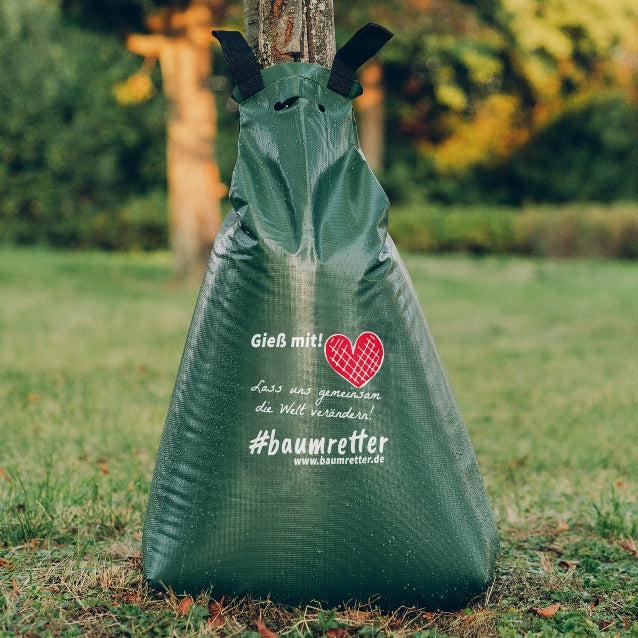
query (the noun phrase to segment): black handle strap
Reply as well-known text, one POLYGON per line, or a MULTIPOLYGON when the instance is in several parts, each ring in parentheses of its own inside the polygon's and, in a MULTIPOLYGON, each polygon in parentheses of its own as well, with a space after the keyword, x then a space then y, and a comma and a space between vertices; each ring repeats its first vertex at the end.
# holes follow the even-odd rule
POLYGON ((376 54, 394 34, 376 23, 369 23, 353 35, 348 42, 339 49, 336 53, 327 87, 342 96, 347 97, 356 78, 357 69, 376 54))
POLYGON ((234 81, 243 99, 247 99, 264 88, 264 84, 261 74, 261 67, 254 53, 241 33, 236 31, 213 30, 212 35, 220 42, 224 57, 227 62, 234 81))

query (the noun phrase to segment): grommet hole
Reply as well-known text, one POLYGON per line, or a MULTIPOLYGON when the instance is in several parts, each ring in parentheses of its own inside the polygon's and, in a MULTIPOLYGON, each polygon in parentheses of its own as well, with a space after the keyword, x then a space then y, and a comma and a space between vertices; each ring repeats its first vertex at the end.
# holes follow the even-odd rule
POLYGON ((326 110, 325 106, 322 104, 318 104, 318 108, 320 112, 324 113, 326 110))
POLYGON ((279 111, 287 109, 293 106, 300 98, 300 96, 294 96, 287 99, 283 102, 279 101, 274 104, 274 110, 279 111))

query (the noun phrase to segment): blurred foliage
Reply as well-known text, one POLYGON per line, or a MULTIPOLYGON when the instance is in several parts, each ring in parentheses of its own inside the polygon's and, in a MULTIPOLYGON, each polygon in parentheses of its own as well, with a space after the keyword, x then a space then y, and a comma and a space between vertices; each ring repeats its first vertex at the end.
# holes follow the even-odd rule
POLYGON ((638 259, 638 203, 618 203, 611 205, 589 204, 577 205, 571 204, 565 207, 529 206, 519 209, 481 205, 469 206, 419 206, 395 207, 391 213, 389 231, 398 246, 408 251, 437 253, 460 252, 477 255, 498 254, 514 254, 539 257, 561 257, 638 259))
POLYGON ((136 71, 140 62, 125 51, 117 39, 79 30, 62 22, 53 4, 36 0, 0 0, 0 58, 6 71, 0 75, 0 239, 18 243, 47 242, 55 245, 80 246, 93 243, 93 226, 100 215, 117 216, 117 209, 132 197, 162 188, 165 178, 165 133, 163 100, 158 96, 143 105, 120 106, 116 101, 112 88, 136 71))
MULTIPOLYGON (((355 29, 371 19, 385 25, 398 34, 380 53, 385 78, 387 131, 385 169, 379 176, 394 203, 407 204, 425 199, 451 205, 485 203, 522 206, 535 202, 638 200, 638 6, 635 0, 485 0, 353 0, 335 4, 338 43, 343 43, 355 29)), ((0 0, 0 56, 9 72, 0 75, 0 241, 52 243, 58 245, 149 249, 167 242, 165 192, 165 109, 158 70, 128 53, 119 35, 144 27, 150 15, 161 16, 169 7, 190 5, 189 0, 59 0, 66 19, 62 20, 56 0, 0 0)), ((447 218, 410 216, 410 241, 441 251, 452 245, 468 250, 500 252, 505 245, 535 254, 562 242, 546 239, 546 214, 515 227, 493 210, 485 223, 475 211, 463 223, 447 218), (523 228, 533 227, 528 240, 520 239, 523 228)), ((215 73, 212 83, 218 102, 219 132, 215 147, 223 183, 229 184, 236 155, 237 116, 225 63, 211 40, 215 73)), ((615 215, 602 233, 616 238, 620 228, 632 238, 633 221, 615 215)), ((223 3, 230 29, 240 24, 241 2, 223 3)), ((633 243, 623 246, 593 251, 632 255, 633 243)), ((603 228, 597 216, 570 227, 603 228)))
POLYGON ((381 178, 395 198, 427 197, 449 202, 475 200, 518 202, 524 201, 609 200, 636 196, 634 172, 625 163, 637 161, 629 149, 638 147, 638 4, 633 0, 503 0, 389 0, 384 3, 354 0, 336 17, 351 28, 372 17, 399 34, 381 53, 385 67, 388 112, 387 171, 381 178), (563 138, 567 125, 569 140, 563 138))

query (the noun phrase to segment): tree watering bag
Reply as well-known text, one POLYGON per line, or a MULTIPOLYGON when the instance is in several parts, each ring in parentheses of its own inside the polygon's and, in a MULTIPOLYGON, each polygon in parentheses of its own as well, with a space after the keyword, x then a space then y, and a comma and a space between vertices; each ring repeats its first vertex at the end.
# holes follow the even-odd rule
POLYGON ((143 568, 150 583, 182 593, 212 589, 213 595, 267 597, 282 603, 376 601, 385 608, 405 604, 442 609, 458 608, 485 590, 493 575, 497 546, 495 522, 467 431, 407 272, 387 231, 388 200, 359 149, 351 102, 362 90, 354 73, 392 34, 372 23, 358 32, 337 54, 332 69, 306 63, 283 63, 263 70, 239 32, 216 32, 235 80, 240 110, 239 152, 230 193, 233 207, 217 237, 197 302, 171 400, 152 481, 143 535, 143 568))

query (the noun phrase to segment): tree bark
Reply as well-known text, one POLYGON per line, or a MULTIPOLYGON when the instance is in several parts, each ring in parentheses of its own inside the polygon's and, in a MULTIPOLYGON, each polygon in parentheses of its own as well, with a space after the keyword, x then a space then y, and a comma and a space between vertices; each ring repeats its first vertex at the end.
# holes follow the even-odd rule
POLYGON ((157 57, 160 63, 164 91, 169 103, 167 147, 167 163, 171 237, 176 277, 185 280, 200 280, 208 258, 213 241, 221 222, 220 199, 225 193, 225 188, 220 182, 218 168, 212 151, 216 132, 216 111, 214 97, 208 86, 212 68, 210 28, 214 25, 214 17, 210 8, 201 4, 196 4, 183 11, 173 13, 149 24, 156 33, 147 36, 137 35, 130 36, 127 43, 130 50, 141 55, 157 57))
MULTIPOLYGON (((310 62, 330 67, 336 51, 333 0, 243 0, 245 33, 247 41, 255 53, 263 68, 279 63, 294 61, 310 62)), ((385 119, 382 65, 373 61, 363 69, 361 79, 365 92, 357 102, 360 143, 370 165, 375 171, 382 170, 384 153, 384 131, 385 119)))
POLYGON ((310 62, 330 67, 335 54, 335 33, 333 0, 243 0, 245 29, 246 38, 264 69, 278 63, 294 61, 310 62))

